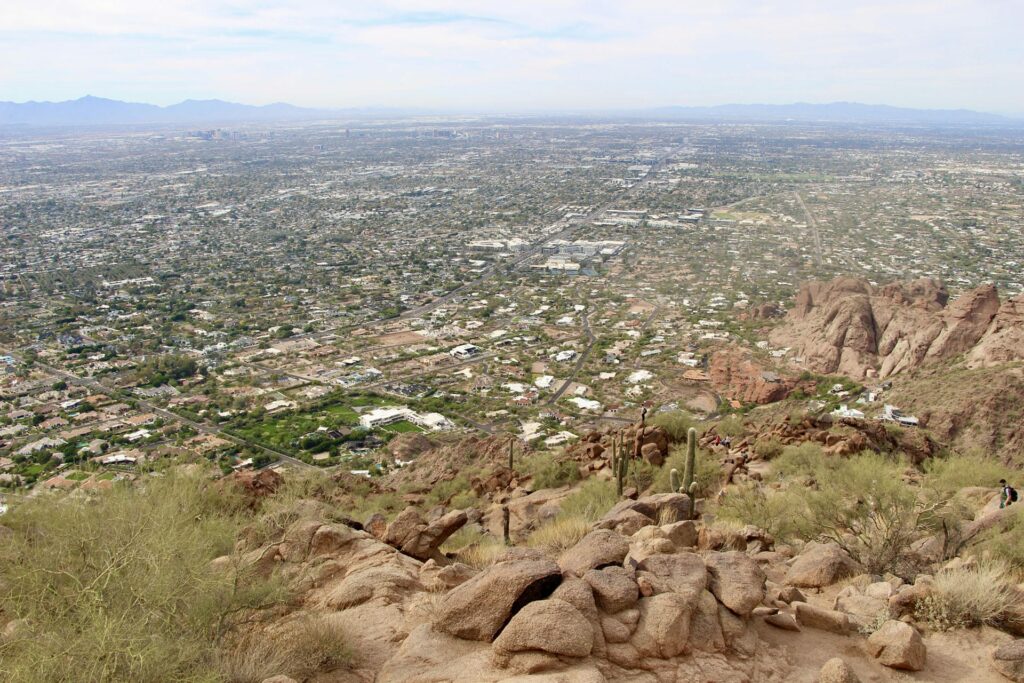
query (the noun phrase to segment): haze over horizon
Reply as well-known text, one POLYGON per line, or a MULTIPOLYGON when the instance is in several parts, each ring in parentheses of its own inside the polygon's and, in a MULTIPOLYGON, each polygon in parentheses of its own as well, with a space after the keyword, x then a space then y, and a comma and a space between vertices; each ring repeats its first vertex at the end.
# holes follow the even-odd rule
POLYGON ((258 3, 231 0, 94 4, 83 0, 12 1, 0 8, 0 100, 62 101, 89 95, 166 105, 189 99, 220 99, 253 104, 280 102, 316 108, 389 107, 476 111, 604 110, 737 103, 856 102, 928 109, 965 109, 1013 115, 1024 113, 1023 42, 1024 4, 999 0, 978 5, 965 0, 840 3, 774 2, 749 3, 732 0, 701 8, 656 0, 622 4, 573 0, 505 4, 459 0, 389 0, 377 3, 266 0, 258 3))

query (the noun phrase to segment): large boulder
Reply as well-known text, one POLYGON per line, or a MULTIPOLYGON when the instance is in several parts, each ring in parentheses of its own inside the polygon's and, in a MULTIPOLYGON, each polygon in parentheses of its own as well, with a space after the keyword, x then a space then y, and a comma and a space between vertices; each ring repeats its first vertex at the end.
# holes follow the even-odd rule
POLYGON ((1018 639, 1006 643, 997 648, 992 655, 992 663, 994 668, 1007 679, 1020 683, 1024 683, 1024 639, 1018 639))
POLYGON ((468 517, 465 511, 457 510, 450 512, 431 522, 411 537, 407 538, 400 548, 403 553, 420 560, 427 560, 436 554, 443 543, 453 534, 466 524, 468 517))
POLYGON ((636 568, 637 581, 643 595, 655 595, 665 593, 675 593, 683 595, 692 600, 696 600, 707 587, 707 572, 703 560, 697 555, 690 553, 680 553, 671 555, 652 555, 639 562, 636 568))
POLYGON ((755 561, 745 554, 737 550, 721 553, 710 553, 705 559, 708 575, 709 589, 722 604, 738 616, 748 617, 753 609, 762 603, 765 597, 765 574, 755 561))
POLYGON ((913 586, 903 586, 888 599, 889 612, 892 617, 898 619, 906 615, 912 615, 918 604, 932 593, 932 581, 924 581, 919 577, 913 586))
POLYGON ((844 635, 850 632, 850 623, 848 615, 842 612, 826 609, 805 603, 799 602, 793 605, 794 613, 797 623, 801 626, 809 627, 844 635))
POLYGON ((639 511, 634 509, 625 509, 613 516, 604 518, 595 524, 595 528, 602 529, 612 530, 624 536, 632 536, 643 528, 649 527, 655 524, 655 520, 639 511))
POLYGON ((240 494, 250 507, 256 507, 264 498, 273 494, 284 482, 282 475, 271 469, 264 469, 257 471, 241 471, 235 472, 221 479, 218 484, 222 491, 230 489, 240 494))
POLYGON ((690 498, 687 494, 673 493, 663 493, 646 496, 638 501, 653 507, 652 519, 661 524, 667 524, 689 519, 691 508, 690 498))
POLYGON ((558 586, 561 581, 561 571, 558 565, 549 560, 525 560, 500 563, 492 566, 454 589, 440 601, 433 622, 437 630, 464 639, 491 642, 516 611, 530 602, 547 598, 558 586))
POLYGON ((401 511, 387 527, 382 540, 395 548, 399 548, 409 539, 415 536, 419 530, 426 527, 426 522, 416 507, 410 506, 401 511))
POLYGON ((425 520, 416 508, 410 506, 403 510, 386 529, 382 537, 385 542, 412 557, 424 561, 434 556, 440 547, 450 536, 467 523, 468 517, 465 511, 455 510, 442 515, 432 521, 425 520))
POLYGON ((664 593, 641 599, 639 603, 640 620, 630 642, 641 656, 666 659, 677 656, 683 652, 689 637, 691 615, 698 603, 695 598, 673 593, 664 593))
POLYGON ((494 642, 494 652, 501 654, 529 651, 541 651, 556 655, 575 657, 587 657, 593 648, 593 630, 589 621, 571 604, 557 599, 549 599, 529 603, 513 617, 494 642))
POLYGON ((695 522, 691 520, 685 520, 663 526, 661 529, 665 532, 666 536, 673 544, 679 548, 691 548, 696 545, 698 537, 698 531, 695 522))
POLYGON ((641 457, 655 467, 661 467, 664 463, 664 457, 661 451, 655 443, 649 443, 643 445, 641 449, 641 457))
POLYGON ((842 579, 859 573, 859 565, 835 543, 819 543, 813 542, 807 544, 790 568, 785 578, 785 584, 793 586, 818 588, 831 585, 842 579))
POLYGON ((559 559, 558 563, 562 571, 581 577, 589 570, 610 566, 621 565, 629 551, 629 542, 624 537, 613 531, 605 529, 598 529, 591 532, 573 547, 565 551, 559 559))
POLYGON ((637 583, 627 570, 618 566, 614 566, 596 570, 591 570, 585 573, 583 578, 592 588, 597 605, 605 612, 613 614, 632 607, 636 604, 639 594, 637 583))
POLYGON ((924 668, 926 661, 926 648, 920 634, 910 625, 900 621, 891 620, 886 622, 868 638, 867 647, 869 654, 878 659, 880 663, 891 668, 918 671, 924 668))
POLYGON ((818 683, 860 683, 860 681, 850 665, 844 660, 838 657, 834 657, 825 663, 819 673, 818 683))

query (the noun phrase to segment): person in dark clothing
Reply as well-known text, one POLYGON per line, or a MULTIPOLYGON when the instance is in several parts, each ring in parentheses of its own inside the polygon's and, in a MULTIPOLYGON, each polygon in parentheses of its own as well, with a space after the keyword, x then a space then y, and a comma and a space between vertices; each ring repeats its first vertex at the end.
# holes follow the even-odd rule
POLYGON ((1018 495, 1016 490, 1007 483, 1005 479, 1001 479, 999 483, 1001 488, 1000 499, 1000 508, 1008 507, 1017 501, 1018 495))

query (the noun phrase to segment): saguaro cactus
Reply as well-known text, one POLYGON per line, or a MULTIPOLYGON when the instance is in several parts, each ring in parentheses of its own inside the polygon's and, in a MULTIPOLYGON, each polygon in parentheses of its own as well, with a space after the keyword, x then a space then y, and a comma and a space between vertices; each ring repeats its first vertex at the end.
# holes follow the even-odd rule
POLYGON ((697 438, 695 429, 691 427, 688 431, 687 436, 687 453, 684 470, 682 485, 680 492, 689 494, 692 498, 696 490, 696 446, 697 438))
POLYGON ((622 497, 624 490, 624 485, 627 477, 629 465, 629 458, 626 456, 625 447, 623 447, 619 457, 615 471, 617 496, 622 497))
POLYGON ((678 470, 673 467, 670 472, 670 491, 673 493, 677 493, 681 491, 681 482, 678 470))
POLYGON ((514 470, 514 445, 515 441, 514 437, 509 440, 508 464, 509 470, 514 470))

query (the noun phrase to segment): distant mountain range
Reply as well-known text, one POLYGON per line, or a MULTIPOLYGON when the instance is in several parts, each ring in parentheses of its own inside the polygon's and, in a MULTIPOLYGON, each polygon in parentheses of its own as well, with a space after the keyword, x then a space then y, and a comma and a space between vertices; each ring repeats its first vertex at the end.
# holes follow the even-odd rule
POLYGON ((86 96, 75 100, 56 102, 0 102, 0 124, 20 124, 48 126, 216 122, 231 121, 281 121, 324 117, 324 113, 283 103, 255 106, 232 103, 219 100, 186 100, 180 103, 164 107, 150 104, 126 102, 91 96, 86 96))
MULTIPOLYGON (((283 103, 255 106, 215 100, 188 100, 166 107, 87 96, 76 100, 57 102, 0 102, 0 125, 68 126, 143 124, 211 124, 215 123, 320 120, 378 116, 423 115, 432 112, 408 109, 310 109, 283 103)), ((802 103, 779 105, 751 104, 732 104, 704 107, 673 106, 640 110, 608 112, 618 117, 684 120, 715 120, 892 123, 949 125, 988 125, 1020 122, 1003 116, 967 110, 927 110, 838 102, 827 104, 802 103)), ((435 111, 438 115, 452 112, 435 111)))

